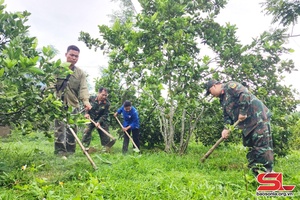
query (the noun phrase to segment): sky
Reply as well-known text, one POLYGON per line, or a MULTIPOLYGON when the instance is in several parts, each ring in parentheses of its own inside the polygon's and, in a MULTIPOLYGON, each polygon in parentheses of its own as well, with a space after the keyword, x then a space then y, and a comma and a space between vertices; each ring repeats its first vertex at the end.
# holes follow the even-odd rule
MULTIPOLYGON (((98 25, 109 25, 110 18, 108 15, 119 9, 119 5, 109 0, 18 0, 4 0, 7 7, 7 11, 21 11, 28 10, 31 14, 26 25, 30 25, 30 35, 37 37, 39 43, 38 47, 52 45, 60 52, 57 57, 65 62, 65 54, 67 46, 73 44, 78 46, 81 50, 79 59, 77 66, 83 69, 89 76, 89 82, 94 85, 93 79, 100 76, 99 67, 107 66, 108 60, 100 51, 96 52, 87 48, 83 42, 78 41, 80 31, 88 32, 95 38, 99 37, 98 25)), ((237 34, 240 41, 244 44, 248 44, 261 33, 277 26, 271 24, 272 17, 264 15, 260 4, 264 0, 230 0, 225 9, 223 9, 217 19, 220 24, 224 24, 228 22, 237 26, 237 34)), ((299 54, 300 50, 300 37, 296 37, 290 39, 286 46, 295 49, 294 53, 286 56, 283 58, 289 58, 294 60, 296 67, 299 71, 289 75, 284 81, 285 84, 290 85, 300 91, 300 58, 299 54)), ((293 34, 300 34, 300 25, 296 25, 293 30, 293 34)), ((141 9, 137 0, 132 0, 138 13, 141 9)))

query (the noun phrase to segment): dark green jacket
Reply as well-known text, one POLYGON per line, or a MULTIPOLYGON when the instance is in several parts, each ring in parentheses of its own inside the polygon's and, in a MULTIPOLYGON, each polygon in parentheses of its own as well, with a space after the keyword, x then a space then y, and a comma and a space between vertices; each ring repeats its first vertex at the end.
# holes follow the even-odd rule
POLYGON ((248 89, 239 83, 232 81, 222 84, 222 88, 224 93, 220 96, 220 102, 223 108, 225 125, 228 124, 232 124, 238 120, 238 114, 247 115, 247 119, 239 123, 238 128, 242 129, 245 137, 261 122, 266 122, 270 120, 271 114, 268 108, 254 95, 248 91, 248 89))
POLYGON ((92 107, 92 109, 87 112, 90 116, 95 122, 99 122, 101 125, 106 124, 108 123, 108 119, 109 113, 110 102, 108 100, 101 102, 103 101, 98 101, 96 96, 91 96, 89 99, 90 103, 92 107))

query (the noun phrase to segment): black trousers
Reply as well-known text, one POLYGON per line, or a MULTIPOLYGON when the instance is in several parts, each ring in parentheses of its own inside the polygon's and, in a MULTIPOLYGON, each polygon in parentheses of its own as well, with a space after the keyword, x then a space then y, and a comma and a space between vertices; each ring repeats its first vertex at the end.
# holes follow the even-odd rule
MULTIPOLYGON (((130 129, 126 131, 129 133, 130 136, 132 132, 132 137, 134 142, 139 149, 140 149, 139 133, 139 129, 130 129)), ((123 153, 127 153, 128 149, 129 141, 130 140, 126 133, 124 131, 124 135, 123 146, 122 151, 123 153)))

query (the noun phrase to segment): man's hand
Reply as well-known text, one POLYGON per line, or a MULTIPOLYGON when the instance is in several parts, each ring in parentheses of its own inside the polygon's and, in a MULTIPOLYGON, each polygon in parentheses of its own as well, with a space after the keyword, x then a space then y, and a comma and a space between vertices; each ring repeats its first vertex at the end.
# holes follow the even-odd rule
POLYGON ((222 132, 222 138, 227 139, 228 138, 230 134, 230 130, 226 129, 225 128, 222 132))
POLYGON ((101 127, 99 122, 97 122, 95 126, 97 127, 101 127))
POLYGON ((244 121, 247 117, 247 115, 243 115, 239 114, 238 119, 240 121, 244 121))
POLYGON ((132 127, 130 126, 126 126, 128 127, 123 127, 122 129, 124 132, 130 129, 132 127))
POLYGON ((91 110, 92 107, 90 103, 89 103, 85 105, 85 110, 87 111, 91 110))
POLYGON ((84 116, 86 119, 90 119, 90 115, 89 114, 85 114, 84 116))
POLYGON ((114 117, 117 117, 118 113, 116 111, 114 114, 114 117))

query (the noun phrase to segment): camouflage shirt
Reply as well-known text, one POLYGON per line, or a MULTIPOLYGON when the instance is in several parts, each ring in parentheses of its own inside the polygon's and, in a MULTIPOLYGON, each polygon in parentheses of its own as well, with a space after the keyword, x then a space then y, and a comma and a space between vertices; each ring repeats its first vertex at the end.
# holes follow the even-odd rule
POLYGON ((242 129, 245 137, 261 122, 265 122, 270 120, 271 114, 268 108, 254 95, 248 91, 248 89, 239 83, 232 81, 222 84, 222 88, 224 92, 220 97, 220 102, 223 108, 224 116, 224 120, 225 124, 232 124, 238 120, 239 114, 243 115, 247 115, 247 118, 243 121, 239 123, 238 128, 242 129))
MULTIPOLYGON (((65 91, 59 91, 57 95, 59 97, 63 96, 64 103, 67 105, 74 107, 79 108, 79 100, 83 102, 84 106, 88 103, 89 95, 85 73, 79 68, 75 67, 74 71, 71 75, 69 79, 68 84, 64 90, 65 91)), ((63 78, 57 77, 56 87, 60 88, 66 78, 67 77, 61 77, 63 78)))
POLYGON ((96 96, 91 96, 89 100, 91 104, 92 108, 92 109, 88 111, 88 113, 93 120, 100 123, 102 125, 106 123, 108 123, 108 119, 109 113, 110 102, 108 100, 102 101, 98 101, 96 96))

